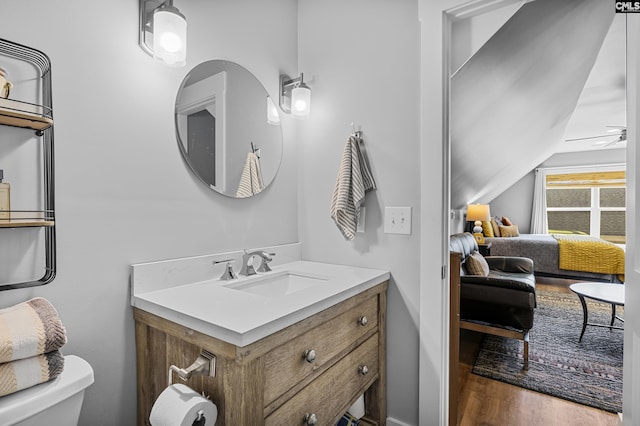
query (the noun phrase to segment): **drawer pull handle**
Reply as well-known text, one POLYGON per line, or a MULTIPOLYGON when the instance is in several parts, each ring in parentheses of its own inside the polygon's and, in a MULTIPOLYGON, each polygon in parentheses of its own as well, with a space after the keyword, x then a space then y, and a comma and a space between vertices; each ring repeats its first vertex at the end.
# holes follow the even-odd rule
POLYGON ((362 326, 366 326, 368 324, 368 320, 367 316, 361 316, 358 321, 358 323, 362 326))
POLYGON ((311 349, 304 350, 303 357, 307 362, 312 363, 314 362, 316 358, 316 354, 315 350, 311 349))
POLYGON ((363 375, 363 376, 368 374, 369 370, 368 366, 364 365, 360 365, 362 366, 359 366, 358 370, 361 375, 363 375))
POLYGON ((310 413, 306 413, 304 416, 304 420, 306 425, 309 426, 313 426, 317 424, 317 417, 314 413, 308 414, 310 413))

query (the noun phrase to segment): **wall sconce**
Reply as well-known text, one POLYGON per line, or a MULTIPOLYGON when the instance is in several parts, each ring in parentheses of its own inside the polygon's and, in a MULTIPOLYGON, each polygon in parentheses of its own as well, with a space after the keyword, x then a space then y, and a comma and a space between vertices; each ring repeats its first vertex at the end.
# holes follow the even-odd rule
POLYGON ((471 204, 467 206, 466 221, 475 221, 473 231, 474 234, 482 234, 483 231, 482 226, 482 221, 489 221, 491 217, 490 216, 490 210, 489 205, 484 204, 471 204))
POLYGON ((170 66, 184 66, 186 62, 187 24, 185 17, 173 5, 173 0, 140 0, 139 45, 143 50, 154 58, 170 66))
POLYGON ((310 114, 311 89, 303 82, 303 73, 301 73, 299 77, 292 79, 286 75, 280 75, 280 92, 279 103, 282 110, 287 113, 291 113, 294 117, 304 119, 308 118, 310 114))

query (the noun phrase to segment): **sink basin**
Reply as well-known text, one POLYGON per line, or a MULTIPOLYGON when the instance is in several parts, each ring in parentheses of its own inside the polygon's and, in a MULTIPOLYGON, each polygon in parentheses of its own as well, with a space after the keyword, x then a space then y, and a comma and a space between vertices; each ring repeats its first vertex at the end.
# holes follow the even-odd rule
POLYGON ((329 280, 329 277, 319 276, 288 271, 284 271, 272 275, 268 275, 257 278, 252 278, 247 281, 243 282, 228 284, 223 287, 227 288, 264 296, 272 298, 277 298, 285 296, 313 287, 329 280))

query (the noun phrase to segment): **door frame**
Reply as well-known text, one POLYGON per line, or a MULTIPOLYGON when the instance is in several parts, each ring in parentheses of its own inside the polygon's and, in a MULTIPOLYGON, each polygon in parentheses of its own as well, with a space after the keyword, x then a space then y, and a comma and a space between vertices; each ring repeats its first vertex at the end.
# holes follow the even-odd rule
MULTIPOLYGON (((640 17, 633 14, 627 14, 626 25, 627 88, 626 86, 627 106, 627 198, 626 231, 627 237, 625 267, 625 283, 630 283, 625 289, 625 304, 629 306, 640 307, 640 250, 636 249, 640 239, 640 220, 637 216, 636 212, 640 211, 640 191, 638 168, 640 161, 640 152, 637 148, 640 121, 638 119, 640 95, 640 54, 637 49, 640 44, 640 17)), ((640 309, 625 310, 624 350, 623 369, 623 415, 625 424, 638 424, 640 420, 640 414, 634 406, 640 399, 640 360, 636 359, 640 351, 640 309)))

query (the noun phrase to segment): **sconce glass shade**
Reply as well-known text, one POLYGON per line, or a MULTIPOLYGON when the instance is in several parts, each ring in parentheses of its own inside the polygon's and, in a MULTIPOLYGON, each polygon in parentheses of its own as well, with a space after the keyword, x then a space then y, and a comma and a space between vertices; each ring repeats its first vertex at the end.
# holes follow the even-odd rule
POLYGON ((305 119, 309 117, 310 113, 311 91, 309 87, 304 82, 304 76, 302 72, 299 77, 292 79, 285 75, 284 74, 280 76, 280 85, 279 104, 282 110, 286 113, 290 113, 295 117, 301 119, 305 119))
POLYGON ((280 123, 280 118, 276 107, 273 101, 270 96, 267 96, 267 123, 273 125, 279 125, 280 123))
POLYGON ((291 101, 291 107, 292 115, 297 118, 307 119, 310 115, 311 91, 304 83, 302 83, 296 87, 292 90, 291 101))
POLYGON ((181 14, 177 8, 166 4, 154 10, 153 17, 153 58, 171 66, 184 66, 186 62, 187 24, 185 17, 181 14))

